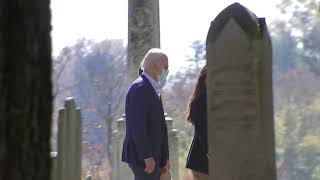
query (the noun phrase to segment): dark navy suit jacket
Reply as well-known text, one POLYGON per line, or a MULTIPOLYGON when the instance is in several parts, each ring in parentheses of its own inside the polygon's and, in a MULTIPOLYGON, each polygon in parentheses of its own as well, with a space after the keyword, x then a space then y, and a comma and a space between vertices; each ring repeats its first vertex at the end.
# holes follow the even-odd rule
POLYGON ((125 114, 126 112, 126 135, 124 141, 122 155, 122 161, 126 162, 130 165, 137 165, 145 168, 144 158, 145 159, 153 157, 158 167, 163 167, 169 158, 168 141, 168 133, 164 115, 163 105, 161 100, 146 77, 143 74, 135 80, 130 87, 126 97, 125 114))
POLYGON ((207 174, 208 174, 208 159, 207 154, 208 150, 207 135, 207 114, 206 95, 202 93, 191 105, 191 117, 193 121, 194 127, 195 128, 194 135, 190 150, 188 156, 187 160, 186 167, 193 170, 207 174))

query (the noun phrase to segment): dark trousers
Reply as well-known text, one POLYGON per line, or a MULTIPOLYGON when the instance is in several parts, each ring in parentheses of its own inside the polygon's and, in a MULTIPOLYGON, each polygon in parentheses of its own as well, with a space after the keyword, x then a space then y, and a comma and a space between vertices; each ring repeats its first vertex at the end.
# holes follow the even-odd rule
POLYGON ((151 174, 147 174, 144 170, 144 168, 136 165, 129 165, 129 166, 131 169, 134 175, 134 180, 160 180, 160 169, 157 167, 156 166, 154 170, 151 174))

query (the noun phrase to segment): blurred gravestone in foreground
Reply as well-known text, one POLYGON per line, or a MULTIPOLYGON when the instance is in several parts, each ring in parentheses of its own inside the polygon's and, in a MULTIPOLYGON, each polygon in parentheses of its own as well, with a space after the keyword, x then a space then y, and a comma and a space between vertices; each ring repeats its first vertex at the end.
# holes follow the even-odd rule
POLYGON ((51 66, 51 41, 50 34, 51 28, 50 21, 51 21, 49 4, 49 0, 32 0, 28 1, 8 0, 2 0, 0 3, 0 180, 41 180, 50 179, 50 142, 52 103, 51 66))
POLYGON ((248 9, 238 3, 234 3, 222 11, 211 24, 208 34, 206 44, 208 71, 208 138, 210 159, 209 170, 211 180, 276 180, 275 159, 274 130, 272 99, 272 69, 271 71, 272 60, 271 43, 264 18, 258 18, 248 9))

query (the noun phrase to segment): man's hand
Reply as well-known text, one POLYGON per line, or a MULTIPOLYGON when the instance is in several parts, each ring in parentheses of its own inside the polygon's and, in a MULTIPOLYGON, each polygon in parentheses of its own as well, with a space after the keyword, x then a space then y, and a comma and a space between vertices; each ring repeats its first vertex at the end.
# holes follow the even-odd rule
POLYGON ((164 165, 161 169, 161 173, 159 174, 163 174, 169 171, 171 166, 169 160, 167 160, 165 166, 164 165))
POLYGON ((153 158, 149 158, 144 160, 145 162, 145 171, 147 174, 151 174, 154 170, 155 166, 155 162, 153 158))

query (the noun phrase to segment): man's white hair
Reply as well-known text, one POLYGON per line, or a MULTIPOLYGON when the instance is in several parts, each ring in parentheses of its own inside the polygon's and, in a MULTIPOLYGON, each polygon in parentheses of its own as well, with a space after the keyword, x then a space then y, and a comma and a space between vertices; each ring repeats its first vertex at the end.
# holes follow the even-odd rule
POLYGON ((144 57, 142 61, 140 66, 142 70, 147 69, 152 65, 155 64, 163 57, 167 58, 167 56, 165 52, 161 49, 157 48, 153 48, 149 50, 144 57))

